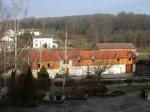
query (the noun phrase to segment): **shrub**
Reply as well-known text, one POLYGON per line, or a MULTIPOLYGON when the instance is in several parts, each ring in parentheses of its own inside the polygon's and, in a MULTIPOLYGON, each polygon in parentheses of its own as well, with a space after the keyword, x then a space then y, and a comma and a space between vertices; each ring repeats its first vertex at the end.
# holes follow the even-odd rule
POLYGON ((36 86, 35 79, 33 77, 30 67, 28 67, 28 69, 26 73, 24 73, 20 74, 17 78, 16 75, 16 73, 14 72, 12 72, 10 82, 10 94, 13 100, 13 103, 16 104, 16 103, 22 106, 22 105, 35 104, 36 100, 37 91, 36 86))
POLYGON ((62 78, 62 74, 56 73, 55 79, 56 78, 62 78))
POLYGON ((51 86, 51 78, 50 80, 49 75, 45 67, 43 65, 42 67, 38 73, 37 84, 39 89, 46 90, 51 86))
POLYGON ((27 73, 24 75, 23 80, 24 78, 23 89, 23 101, 26 102, 33 102, 34 101, 36 97, 36 91, 37 93, 36 89, 35 80, 33 77, 30 67, 28 67, 27 73))

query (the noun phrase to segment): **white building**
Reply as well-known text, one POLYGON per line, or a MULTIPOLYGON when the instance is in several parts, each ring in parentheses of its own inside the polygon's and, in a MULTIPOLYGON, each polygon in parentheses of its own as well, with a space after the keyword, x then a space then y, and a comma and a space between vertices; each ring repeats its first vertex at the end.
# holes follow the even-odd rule
POLYGON ((19 31, 18 30, 18 35, 22 35, 26 33, 29 33, 31 35, 37 36, 41 35, 41 32, 37 30, 31 29, 23 29, 19 31))
POLYGON ((35 36, 33 39, 33 48, 57 48, 58 46, 55 42, 54 44, 54 40, 52 35, 50 36, 35 36))
POLYGON ((14 50, 14 41, 13 37, 15 36, 15 32, 13 30, 9 29, 9 30, 5 32, 5 35, 2 39, 1 37, 0 44, 0 51, 4 50, 4 49, 9 52, 15 51, 14 50))
POLYGON ((15 32, 11 29, 9 29, 9 30, 5 32, 5 36, 7 36, 13 38, 15 36, 15 32))
POLYGON ((38 31, 34 31, 32 32, 31 30, 30 34, 33 34, 35 36, 39 36, 41 33, 38 31))
POLYGON ((41 67, 44 66, 46 67, 50 76, 50 77, 54 77, 57 73, 64 73, 66 67, 69 74, 70 75, 74 75, 83 76, 89 74, 87 73, 94 74, 95 69, 107 69, 101 74, 110 74, 114 76, 117 74, 133 74, 131 73, 135 72, 135 62, 136 56, 134 52, 128 51, 109 51, 89 50, 70 50, 67 52, 67 56, 68 60, 66 63, 65 56, 65 51, 59 50, 41 49, 43 50, 36 49, 32 49, 30 53, 31 53, 31 60, 32 70, 35 77, 38 70, 40 70, 41 67))
POLYGON ((7 36, 4 36, 1 40, 0 47, 0 51, 2 51, 5 47, 5 50, 9 52, 14 51, 14 41, 11 37, 7 36))

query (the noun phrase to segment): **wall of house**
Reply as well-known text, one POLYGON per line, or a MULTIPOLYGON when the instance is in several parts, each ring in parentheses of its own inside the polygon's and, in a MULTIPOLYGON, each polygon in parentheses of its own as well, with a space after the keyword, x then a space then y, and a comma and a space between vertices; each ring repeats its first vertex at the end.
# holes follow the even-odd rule
POLYGON ((95 65, 110 64, 112 65, 117 64, 133 64, 135 60, 131 58, 116 58, 112 59, 105 59, 99 60, 97 59, 93 61, 92 59, 86 60, 81 60, 83 59, 79 60, 81 61, 75 60, 72 61, 72 66, 80 66, 95 65))
POLYGON ((47 48, 57 48, 58 47, 57 44, 56 45, 53 41, 53 38, 34 38, 33 41, 33 48, 43 48, 44 45, 47 44, 47 48))
MULTIPOLYGON (((71 67, 69 70, 69 74, 71 75, 75 75, 79 76, 83 75, 87 75, 87 72, 89 72, 89 74, 94 74, 94 67, 96 66, 88 66, 90 67, 86 66, 82 66, 78 67, 80 66, 74 66, 76 67, 71 67)), ((117 64, 119 65, 114 65, 106 70, 103 74, 119 74, 127 72, 126 71, 126 70, 125 66, 126 68, 125 64, 117 64)))
POLYGON ((59 69, 60 65, 61 64, 57 61, 47 61, 43 62, 32 62, 32 69, 39 69, 43 66, 47 69, 59 69), (40 66, 37 65, 40 64, 40 66), (49 65, 48 66, 48 64, 49 64, 49 65))

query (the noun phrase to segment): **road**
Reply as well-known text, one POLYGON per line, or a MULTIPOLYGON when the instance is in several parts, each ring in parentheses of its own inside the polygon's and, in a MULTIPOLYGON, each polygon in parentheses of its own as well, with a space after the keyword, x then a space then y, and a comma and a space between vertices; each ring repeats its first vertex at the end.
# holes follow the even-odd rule
POLYGON ((150 112, 150 102, 148 102, 143 99, 139 97, 139 93, 131 93, 123 96, 111 97, 91 97, 86 100, 68 100, 66 101, 62 104, 39 104, 37 107, 33 108, 22 108, 6 107, 2 107, 0 108, 0 112, 150 112))

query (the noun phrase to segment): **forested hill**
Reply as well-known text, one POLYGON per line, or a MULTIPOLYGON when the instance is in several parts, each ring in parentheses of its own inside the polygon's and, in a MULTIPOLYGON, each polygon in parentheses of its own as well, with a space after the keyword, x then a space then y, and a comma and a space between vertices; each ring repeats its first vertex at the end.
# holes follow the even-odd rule
POLYGON ((81 40, 77 42, 80 42, 85 41, 90 44, 94 42, 131 42, 135 44, 136 46, 141 47, 145 47, 150 46, 150 15, 140 14, 128 13, 122 12, 117 15, 103 14, 86 15, 80 16, 74 16, 55 18, 38 18, 40 19, 33 18, 23 19, 21 22, 20 27, 22 28, 29 29, 33 28, 37 29, 41 29, 43 31, 48 31, 57 35, 57 37, 64 37, 64 34, 65 26, 67 23, 68 29, 68 33, 71 39, 72 36, 74 40, 81 40))

